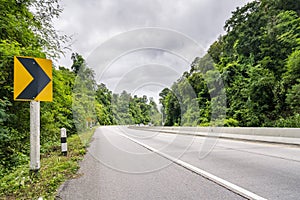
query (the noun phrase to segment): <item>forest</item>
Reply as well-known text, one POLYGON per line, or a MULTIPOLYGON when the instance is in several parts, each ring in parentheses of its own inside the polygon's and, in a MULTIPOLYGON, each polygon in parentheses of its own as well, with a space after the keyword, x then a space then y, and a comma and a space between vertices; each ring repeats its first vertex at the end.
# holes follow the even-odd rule
POLYGON ((163 106, 164 124, 170 126, 178 125, 189 126, 230 126, 253 127, 300 127, 300 17, 300 1, 286 0, 261 0, 251 2, 233 12, 231 18, 227 20, 224 27, 226 34, 222 35, 209 48, 206 55, 200 58, 196 58, 190 67, 190 71, 186 72, 169 88, 165 88, 160 94, 160 101, 163 106))
MULTIPOLYGON (((95 82, 95 74, 92 69, 87 66, 84 58, 79 53, 72 53, 72 66, 53 66, 53 102, 41 102, 41 151, 46 152, 52 144, 60 141, 60 128, 65 127, 70 135, 82 132, 94 124, 109 125, 150 124, 154 125, 179 126, 245 126, 300 127, 300 2, 292 0, 257 0, 235 10, 224 26, 226 33, 218 38, 209 48, 205 56, 196 58, 190 67, 190 71, 186 72, 169 88, 163 89, 160 94, 161 111, 153 98, 144 95, 140 97, 124 91, 120 94, 114 94, 104 84, 95 82)), ((13 1, 9 0, 0 0, 0 83, 0 175, 21 164, 28 163, 29 159, 29 102, 13 101, 13 57, 18 55, 44 58, 57 59, 68 47, 70 40, 68 36, 59 34, 50 22, 62 12, 57 0, 42 1, 34 0, 13 1)))

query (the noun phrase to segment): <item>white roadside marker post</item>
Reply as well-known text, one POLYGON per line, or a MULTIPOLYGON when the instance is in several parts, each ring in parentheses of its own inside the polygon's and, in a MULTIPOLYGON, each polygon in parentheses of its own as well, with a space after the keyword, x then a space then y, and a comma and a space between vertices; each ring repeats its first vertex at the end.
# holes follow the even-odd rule
POLYGON ((40 168, 40 102, 38 101, 30 101, 30 170, 37 173, 40 168))
POLYGON ((66 128, 61 128, 61 147, 62 155, 67 156, 67 137, 66 128))

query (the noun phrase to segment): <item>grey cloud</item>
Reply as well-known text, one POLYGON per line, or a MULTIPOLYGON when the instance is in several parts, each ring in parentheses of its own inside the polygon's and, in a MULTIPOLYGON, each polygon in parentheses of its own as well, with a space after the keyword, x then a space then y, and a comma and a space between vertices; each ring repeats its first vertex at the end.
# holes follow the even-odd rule
POLYGON ((62 19, 57 21, 57 27, 69 33, 76 33, 75 38, 77 42, 74 46, 76 50, 86 55, 86 51, 90 52, 93 49, 99 44, 117 33, 119 33, 137 28, 146 27, 160 27, 172 29, 179 31, 189 36, 204 46, 208 46, 208 42, 212 42, 218 35, 222 33, 225 20, 229 17, 231 12, 236 6, 245 4, 246 0, 237 1, 235 0, 176 0, 166 0, 162 1, 154 0, 145 0, 141 1, 133 0, 89 0, 85 1, 77 0, 64 0, 65 10, 62 16, 62 19))
MULTIPOLYGON (((127 88, 131 90, 146 82, 155 82, 166 87, 171 85, 179 76, 180 78, 182 71, 188 70, 189 64, 186 60, 179 56, 163 50, 159 49, 139 49, 141 50, 133 51, 120 57, 113 62, 104 69, 102 69, 100 65, 99 68, 93 68, 97 73, 97 82, 105 82, 111 89, 115 89, 117 82, 122 82, 122 89, 117 90, 123 90, 127 88)), ((97 55, 95 60, 102 60, 97 55)))
MULTIPOLYGON (((189 65, 196 56, 202 56, 209 45, 221 34, 223 34, 223 27, 226 19, 230 17, 232 11, 238 6, 243 5, 250 0, 160 0, 88 0, 84 1, 80 0, 64 0, 63 3, 65 9, 60 19, 55 22, 57 29, 61 30, 70 35, 74 35, 75 44, 73 46, 73 51, 81 54, 87 59, 89 66, 93 68, 97 73, 97 77, 112 88, 118 82, 129 88, 138 87, 138 80, 144 81, 152 80, 166 84, 170 84, 175 81, 185 71, 189 69, 189 65), (168 67, 176 72, 167 74, 158 70, 159 66, 164 66, 168 67), (154 28, 161 28, 166 31, 158 31, 154 28), (105 76, 101 77, 103 70, 106 70, 105 76), (152 50, 145 50, 148 48, 152 48, 152 50), (141 28, 153 27, 146 29, 141 28)), ((60 64, 71 66, 70 52, 65 59, 62 59, 60 64)), ((153 85, 155 91, 160 87, 153 85)), ((144 89, 150 92, 148 85, 144 89)), ((160 67, 168 71, 164 67, 160 67)))

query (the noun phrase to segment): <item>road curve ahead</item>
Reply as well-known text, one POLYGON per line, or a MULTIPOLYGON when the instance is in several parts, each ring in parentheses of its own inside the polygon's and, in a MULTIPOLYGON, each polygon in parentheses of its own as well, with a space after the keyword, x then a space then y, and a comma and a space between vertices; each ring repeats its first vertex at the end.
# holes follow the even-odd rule
POLYGON ((227 140, 206 138, 129 129, 122 126, 112 126, 110 127, 102 127, 96 130, 89 151, 81 165, 79 178, 67 181, 60 189, 57 199, 131 199, 223 199, 299 199, 300 193, 300 148, 294 147, 227 140))

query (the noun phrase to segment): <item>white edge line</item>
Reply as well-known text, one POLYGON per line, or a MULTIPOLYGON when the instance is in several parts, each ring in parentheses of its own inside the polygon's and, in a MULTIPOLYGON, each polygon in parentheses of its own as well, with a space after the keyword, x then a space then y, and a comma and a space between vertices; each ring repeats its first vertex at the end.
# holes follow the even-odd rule
POLYGON ((248 199, 255 200, 267 200, 267 199, 257 195, 247 190, 227 181, 207 172, 196 167, 179 159, 173 157, 157 150, 130 137, 126 135, 122 134, 119 134, 122 136, 138 144, 155 153, 158 154, 179 165, 202 176, 203 177, 212 181, 217 184, 226 188, 231 191, 248 199))

